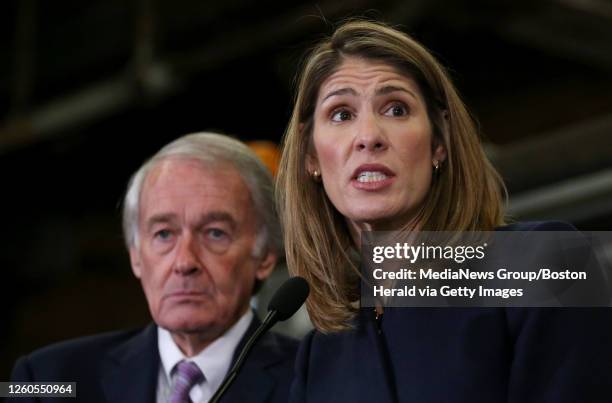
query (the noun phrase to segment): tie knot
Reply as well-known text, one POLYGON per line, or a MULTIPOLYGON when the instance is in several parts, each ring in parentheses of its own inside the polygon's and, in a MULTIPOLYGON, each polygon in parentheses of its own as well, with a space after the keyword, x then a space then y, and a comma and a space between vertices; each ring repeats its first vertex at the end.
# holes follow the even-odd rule
POLYGON ((189 392, 194 385, 202 381, 204 377, 200 369, 195 363, 187 361, 180 361, 175 368, 175 378, 173 390, 170 401, 173 403, 185 402, 189 401, 188 398, 189 392))
POLYGON ((196 364, 190 361, 185 361, 183 360, 178 363, 176 367, 176 373, 178 377, 181 377, 189 381, 192 385, 199 382, 203 376, 202 372, 196 364))

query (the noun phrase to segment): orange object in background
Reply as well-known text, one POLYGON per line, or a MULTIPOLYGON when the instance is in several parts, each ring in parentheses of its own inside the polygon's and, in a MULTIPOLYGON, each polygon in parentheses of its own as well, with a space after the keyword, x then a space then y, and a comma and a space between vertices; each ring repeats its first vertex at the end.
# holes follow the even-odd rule
POLYGON ((277 144, 273 142, 265 140, 259 140, 255 141, 250 141, 246 143, 255 153, 263 162, 268 168, 271 172, 274 178, 276 176, 280 159, 280 150, 277 144))

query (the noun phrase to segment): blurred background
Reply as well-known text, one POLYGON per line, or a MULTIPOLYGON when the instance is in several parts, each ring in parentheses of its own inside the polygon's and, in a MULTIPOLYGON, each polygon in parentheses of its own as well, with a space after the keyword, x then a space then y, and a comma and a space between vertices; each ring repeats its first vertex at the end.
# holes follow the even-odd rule
MULTIPOLYGON (((456 1, 428 0, 350 1, 322 0, 317 3, 302 2, 227 0, 186 1, 134 0, 44 1, 36 0, 4 0, 0 17, 0 155, 1 199, 6 231, 0 232, 1 256, 0 304, 4 313, 0 326, 0 380, 7 380, 16 357, 52 342, 103 331, 141 326, 151 320, 140 285, 132 276, 121 236, 119 203, 130 175, 145 159, 170 140, 192 131, 210 130, 231 134, 245 141, 270 141, 257 147, 273 155, 291 111, 293 77, 304 50, 333 29, 333 23, 347 16, 364 15, 398 25, 426 45, 446 66, 478 122, 489 154, 505 178, 511 195, 510 211, 517 220, 558 219, 569 221, 584 230, 612 230, 612 3, 606 0, 456 1)), ((263 301, 283 274, 282 268, 263 292, 263 301)), ((286 331, 301 333, 305 325, 301 322, 286 331)))

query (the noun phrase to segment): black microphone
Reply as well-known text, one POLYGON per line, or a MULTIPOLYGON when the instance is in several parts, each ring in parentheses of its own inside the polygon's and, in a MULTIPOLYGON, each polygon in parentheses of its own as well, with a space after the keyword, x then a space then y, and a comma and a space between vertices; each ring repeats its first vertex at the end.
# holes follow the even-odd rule
POLYGON ((308 296, 309 292, 309 285, 302 277, 292 277, 285 281, 274 294, 268 305, 268 313, 261 324, 247 342, 242 350, 235 363, 230 370, 220 386, 209 401, 209 403, 218 403, 220 399, 233 382, 251 350, 261 336, 279 321, 284 321, 293 315, 302 305, 308 296))

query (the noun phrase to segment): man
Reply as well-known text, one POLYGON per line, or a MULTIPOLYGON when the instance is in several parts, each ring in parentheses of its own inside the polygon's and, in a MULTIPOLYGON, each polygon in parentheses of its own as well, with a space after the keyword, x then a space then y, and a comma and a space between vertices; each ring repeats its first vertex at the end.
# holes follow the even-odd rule
MULTIPOLYGON (((12 381, 77 381, 77 400, 87 402, 207 402, 219 386, 241 348, 260 323, 249 307, 250 297, 271 272, 282 249, 280 226, 274 207, 271 176, 254 154, 240 142, 218 134, 200 133, 185 136, 165 146, 136 172, 130 182, 124 201, 123 226, 133 272, 141 282, 155 324, 137 332, 120 332, 94 336, 51 346, 19 359, 13 371, 12 381)), ((261 339, 223 400, 227 402, 286 402, 297 342, 270 332, 261 339)))

